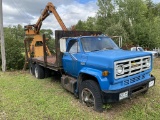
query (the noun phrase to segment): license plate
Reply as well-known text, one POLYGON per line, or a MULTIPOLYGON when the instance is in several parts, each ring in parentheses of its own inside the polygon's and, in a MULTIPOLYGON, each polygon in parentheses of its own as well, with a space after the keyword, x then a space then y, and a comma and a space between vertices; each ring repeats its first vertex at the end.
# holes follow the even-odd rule
POLYGON ((119 100, 121 100, 128 97, 128 91, 124 92, 119 94, 119 100))
POLYGON ((154 80, 149 82, 149 87, 152 87, 154 84, 154 80))

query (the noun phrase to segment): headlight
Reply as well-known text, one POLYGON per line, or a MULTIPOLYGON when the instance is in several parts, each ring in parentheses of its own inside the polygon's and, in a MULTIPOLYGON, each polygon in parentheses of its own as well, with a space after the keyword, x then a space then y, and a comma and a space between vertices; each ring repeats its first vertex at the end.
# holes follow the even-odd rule
POLYGON ((146 67, 150 67, 151 63, 150 64, 150 59, 146 59, 146 67))
POLYGON ((123 65, 117 65, 116 71, 118 75, 120 75, 124 73, 124 70, 123 65))

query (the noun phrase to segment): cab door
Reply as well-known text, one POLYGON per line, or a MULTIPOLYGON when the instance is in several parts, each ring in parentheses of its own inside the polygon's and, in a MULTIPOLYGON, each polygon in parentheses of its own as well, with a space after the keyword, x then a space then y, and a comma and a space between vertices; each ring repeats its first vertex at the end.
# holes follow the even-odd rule
POLYGON ((67 51, 64 53, 63 58, 62 60, 63 64, 64 71, 68 74, 76 77, 78 74, 78 68, 79 70, 78 64, 81 58, 81 51, 80 46, 78 40, 74 39, 70 40, 67 47, 67 51))

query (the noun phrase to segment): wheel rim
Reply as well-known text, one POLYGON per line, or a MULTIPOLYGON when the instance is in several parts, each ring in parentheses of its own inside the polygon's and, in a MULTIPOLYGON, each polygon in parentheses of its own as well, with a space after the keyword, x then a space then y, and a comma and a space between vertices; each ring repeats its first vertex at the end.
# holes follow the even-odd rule
POLYGON ((95 103, 95 99, 93 94, 88 88, 84 88, 82 91, 81 96, 83 105, 84 104, 85 104, 89 107, 94 107, 95 103))
POLYGON ((35 77, 38 78, 38 70, 36 66, 35 71, 35 77))

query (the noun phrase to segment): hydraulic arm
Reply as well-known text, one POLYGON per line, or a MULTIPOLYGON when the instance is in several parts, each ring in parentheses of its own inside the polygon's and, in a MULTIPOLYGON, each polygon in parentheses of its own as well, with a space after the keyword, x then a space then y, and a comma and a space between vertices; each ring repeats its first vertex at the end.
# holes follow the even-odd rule
POLYGON ((30 35, 39 34, 40 28, 41 30, 42 23, 50 14, 50 13, 54 14, 55 17, 60 25, 62 29, 62 30, 67 31, 67 29, 61 18, 57 12, 55 7, 50 1, 46 6, 41 15, 36 23, 37 24, 30 25, 26 25, 25 27, 26 35, 30 35))

